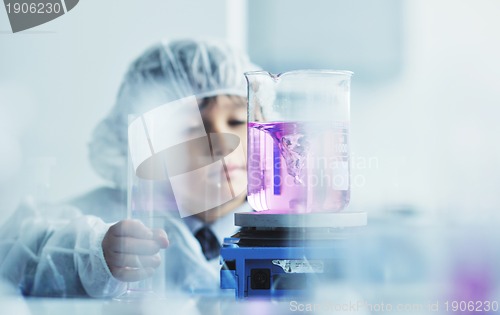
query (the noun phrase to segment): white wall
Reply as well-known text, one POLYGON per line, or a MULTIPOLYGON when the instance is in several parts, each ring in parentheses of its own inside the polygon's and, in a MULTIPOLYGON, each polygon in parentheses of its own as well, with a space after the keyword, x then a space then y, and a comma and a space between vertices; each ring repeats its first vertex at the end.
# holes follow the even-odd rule
POLYGON ((41 26, 16 34, 11 34, 5 10, 0 7, 0 105, 3 113, 8 111, 13 118, 16 125, 24 124, 23 133, 18 133, 24 159, 23 170, 30 169, 24 187, 29 192, 33 192, 33 182, 41 182, 50 186, 41 192, 42 198, 56 200, 82 193, 104 183, 92 170, 87 158, 87 144, 94 126, 104 117, 113 104, 121 79, 129 63, 148 46, 162 38, 197 37, 226 38, 226 1, 178 0, 159 1, 83 0, 66 15, 41 26), (53 166, 49 170, 43 170, 43 165, 53 166))
MULTIPOLYGON (((500 52, 499 21, 500 2, 493 0, 444 0, 434 1, 409 0, 405 6, 405 51, 403 75, 396 81, 386 86, 362 87, 353 94, 352 107, 353 151, 364 157, 377 156, 379 161, 378 168, 357 171, 366 177, 367 185, 353 190, 353 205, 370 209, 398 204, 408 204, 421 209, 447 214, 451 217, 459 214, 465 217, 490 217, 498 212, 500 201, 498 190, 500 186, 500 125, 497 120, 500 115, 500 52)), ((353 89, 358 89, 354 80, 353 89)))

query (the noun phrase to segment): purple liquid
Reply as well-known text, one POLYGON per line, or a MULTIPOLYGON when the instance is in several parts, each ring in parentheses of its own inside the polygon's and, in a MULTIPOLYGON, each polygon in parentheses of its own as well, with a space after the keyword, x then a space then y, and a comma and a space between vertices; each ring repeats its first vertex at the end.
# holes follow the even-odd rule
POLYGON ((348 140, 348 125, 341 123, 305 123, 287 122, 265 123, 249 122, 248 127, 248 200, 251 206, 257 211, 268 210, 287 210, 291 213, 324 212, 333 212, 342 210, 348 204, 350 196, 348 140))

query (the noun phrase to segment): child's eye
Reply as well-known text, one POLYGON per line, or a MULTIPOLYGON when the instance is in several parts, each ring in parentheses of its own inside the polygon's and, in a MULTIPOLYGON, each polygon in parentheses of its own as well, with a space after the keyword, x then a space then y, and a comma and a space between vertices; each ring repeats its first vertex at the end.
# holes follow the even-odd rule
POLYGON ((246 121, 244 120, 230 120, 229 123, 230 126, 237 126, 246 124, 246 121))

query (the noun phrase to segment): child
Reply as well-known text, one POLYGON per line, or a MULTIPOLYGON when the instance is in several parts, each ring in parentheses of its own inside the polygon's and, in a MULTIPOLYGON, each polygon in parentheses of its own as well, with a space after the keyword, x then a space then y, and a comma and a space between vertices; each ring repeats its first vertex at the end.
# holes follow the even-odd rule
MULTIPOLYGON (((210 209, 182 219, 176 212, 179 198, 193 198, 194 202, 201 197, 196 190, 200 183, 210 191, 220 191, 220 181, 213 179, 222 175, 209 169, 207 177, 176 189, 175 199, 170 181, 159 182, 156 187, 163 187, 155 197, 171 210, 164 223, 164 229, 150 229, 138 220, 124 220, 127 203, 128 114, 141 115, 159 106, 191 96, 196 98, 205 134, 233 134, 241 140, 242 148, 246 148, 246 85, 243 72, 257 69, 245 55, 222 43, 190 40, 179 40, 153 46, 132 63, 120 88, 116 103, 109 114, 95 129, 90 146, 90 158, 93 166, 100 175, 113 183, 114 187, 103 187, 68 202, 79 210, 57 207, 40 215, 37 208, 24 204, 2 229, 0 235, 5 242, 0 249, 0 275, 18 285, 24 295, 114 297, 125 289, 125 282, 144 279, 152 275, 163 260, 166 289, 180 288, 189 290, 218 288, 218 251, 223 238, 235 233, 232 212, 250 210, 245 201, 246 192, 233 194, 233 198, 210 209)), ((236 158, 224 167, 232 185, 242 187, 246 182, 245 160, 236 158)), ((198 146, 188 146, 185 156, 186 163, 196 165, 198 146)), ((165 124, 173 123, 179 117, 171 117, 165 124)))

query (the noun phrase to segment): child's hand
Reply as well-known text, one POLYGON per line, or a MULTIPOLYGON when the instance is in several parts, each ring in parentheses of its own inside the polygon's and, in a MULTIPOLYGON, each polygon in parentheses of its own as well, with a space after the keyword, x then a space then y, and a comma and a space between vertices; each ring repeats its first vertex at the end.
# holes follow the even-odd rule
POLYGON ((161 260, 159 252, 160 249, 168 247, 169 243, 167 235, 163 229, 156 229, 152 230, 148 228, 141 222, 137 220, 122 220, 109 228, 102 242, 102 246, 106 262, 112 274, 116 279, 127 282, 139 281, 148 277, 154 273, 154 269, 160 265, 161 260))

